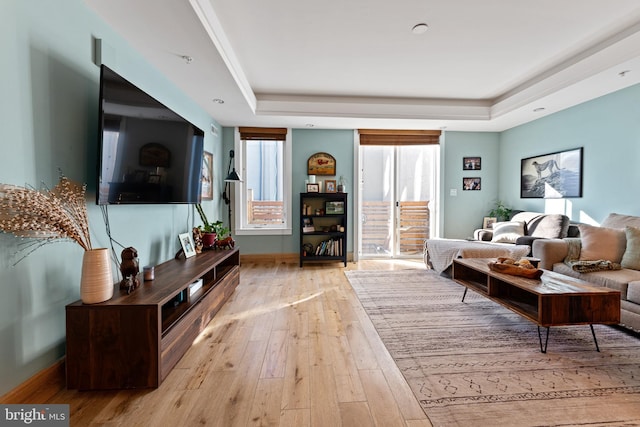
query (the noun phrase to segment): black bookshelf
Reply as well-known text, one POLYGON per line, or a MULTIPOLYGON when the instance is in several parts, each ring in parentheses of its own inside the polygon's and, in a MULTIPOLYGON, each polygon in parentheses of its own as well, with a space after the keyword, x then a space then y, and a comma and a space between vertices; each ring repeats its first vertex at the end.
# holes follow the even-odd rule
POLYGON ((300 211, 301 215, 300 234, 300 268, 304 263, 313 262, 343 261, 345 268, 347 264, 347 193, 300 193, 300 211))

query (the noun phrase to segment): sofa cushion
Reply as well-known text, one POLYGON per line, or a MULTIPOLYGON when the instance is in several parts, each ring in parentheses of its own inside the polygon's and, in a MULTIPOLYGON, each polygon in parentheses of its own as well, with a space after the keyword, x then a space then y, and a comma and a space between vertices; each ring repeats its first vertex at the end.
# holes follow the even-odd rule
POLYGON ((555 263, 552 269, 555 272, 580 279, 591 283, 595 285, 617 290, 621 292, 621 299, 627 299, 628 286, 630 282, 638 281, 640 284, 640 271, 626 269, 601 271, 597 272, 583 273, 576 272, 570 267, 563 263, 555 263))
POLYGON ((620 264, 623 268, 627 268, 635 270, 640 270, 640 228, 626 226, 625 230, 626 240, 626 248, 620 264))
POLYGON ((637 304, 640 304, 640 281, 633 281, 628 284, 628 288, 626 299, 637 304))
POLYGON ((624 231, 619 229, 592 226, 585 224, 578 224, 580 230, 581 242, 580 260, 608 260, 615 263, 620 263, 626 248, 626 237, 624 231))
POLYGON ((493 228, 493 236, 491 241, 495 243, 515 243, 518 238, 524 235, 524 222, 518 221, 511 221, 507 222, 500 222, 494 223, 493 228))
POLYGON ((611 213, 607 217, 601 224, 602 227, 612 228, 623 229, 627 226, 631 226, 633 227, 640 228, 640 216, 622 215, 624 214, 611 213))
POLYGON ((545 238, 566 238, 569 226, 569 219, 566 215, 558 214, 545 214, 531 219, 526 225, 526 235, 534 237, 545 238))

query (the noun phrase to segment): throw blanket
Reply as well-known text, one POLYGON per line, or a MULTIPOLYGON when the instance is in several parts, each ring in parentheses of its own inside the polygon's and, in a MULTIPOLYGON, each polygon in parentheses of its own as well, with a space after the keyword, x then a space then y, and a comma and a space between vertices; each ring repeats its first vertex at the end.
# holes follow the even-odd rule
POLYGON ((530 247, 525 245, 517 245, 509 243, 495 243, 454 239, 427 239, 425 242, 425 263, 439 274, 442 273, 450 267, 455 258, 487 258, 508 257, 519 259, 529 254, 530 247))
POLYGON ((621 268, 620 264, 611 262, 611 261, 602 259, 598 260, 579 260, 581 249, 581 240, 578 238, 568 238, 564 240, 568 243, 568 254, 564 261, 564 263, 577 272, 582 273, 610 270, 620 270, 621 268))

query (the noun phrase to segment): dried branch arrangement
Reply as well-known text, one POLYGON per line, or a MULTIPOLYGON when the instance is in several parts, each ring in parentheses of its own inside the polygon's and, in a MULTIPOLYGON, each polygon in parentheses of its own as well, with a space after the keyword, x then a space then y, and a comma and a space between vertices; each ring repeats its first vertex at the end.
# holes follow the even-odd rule
POLYGON ((26 245, 32 249, 27 254, 45 244, 60 240, 76 241, 84 250, 92 249, 89 230, 85 196, 86 186, 74 183, 61 174, 59 182, 53 189, 44 188, 40 191, 33 188, 4 184, 0 184, 0 230, 22 238, 36 239, 26 245))

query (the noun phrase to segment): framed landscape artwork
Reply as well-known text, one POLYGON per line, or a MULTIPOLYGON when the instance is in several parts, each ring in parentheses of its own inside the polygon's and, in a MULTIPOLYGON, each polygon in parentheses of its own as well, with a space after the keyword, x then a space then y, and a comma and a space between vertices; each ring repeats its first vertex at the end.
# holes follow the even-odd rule
POLYGON ((521 198, 569 198, 582 197, 583 147, 574 149, 521 159, 521 198))

